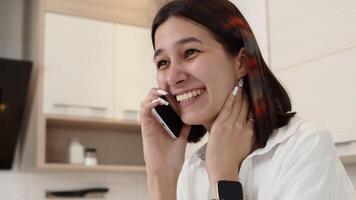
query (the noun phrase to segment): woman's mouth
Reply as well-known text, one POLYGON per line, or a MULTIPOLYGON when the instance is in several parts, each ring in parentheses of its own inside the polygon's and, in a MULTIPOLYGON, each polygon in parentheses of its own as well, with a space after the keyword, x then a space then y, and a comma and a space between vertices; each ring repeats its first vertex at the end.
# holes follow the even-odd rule
POLYGON ((202 88, 200 89, 195 89, 187 92, 181 93, 183 94, 176 95, 176 99, 179 104, 185 104, 192 101, 201 95, 205 90, 206 89, 202 88))

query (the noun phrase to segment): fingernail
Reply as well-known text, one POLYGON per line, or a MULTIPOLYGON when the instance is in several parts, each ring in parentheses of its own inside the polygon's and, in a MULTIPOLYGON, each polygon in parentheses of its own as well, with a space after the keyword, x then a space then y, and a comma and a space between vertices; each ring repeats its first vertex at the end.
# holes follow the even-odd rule
POLYGON ((157 92, 162 95, 167 95, 169 93, 163 90, 159 89, 158 89, 157 92))
POLYGON ((153 104, 159 102, 167 106, 168 105, 170 105, 168 104, 170 103, 165 100, 161 98, 158 98, 152 101, 153 104))
POLYGON ((153 104, 160 101, 160 99, 158 98, 154 100, 153 99, 152 104, 153 104))
POLYGON ((233 96, 236 96, 238 92, 239 88, 236 86, 235 86, 232 93, 233 96))
POLYGON ((168 104, 170 103, 165 100, 161 98, 159 98, 159 101, 163 104, 167 106, 170 105, 168 104))

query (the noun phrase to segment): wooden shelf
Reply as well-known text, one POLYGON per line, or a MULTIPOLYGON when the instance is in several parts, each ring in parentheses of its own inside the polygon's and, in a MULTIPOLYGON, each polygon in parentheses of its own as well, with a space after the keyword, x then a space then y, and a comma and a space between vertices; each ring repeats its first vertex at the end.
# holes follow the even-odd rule
POLYGON ((69 127, 98 129, 113 130, 133 131, 137 132, 141 132, 141 130, 140 123, 137 121, 123 120, 112 120, 100 118, 90 117, 83 117, 69 116, 61 115, 47 114, 46 117, 47 125, 50 126, 69 127))
POLYGON ((145 166, 136 165, 103 165, 91 166, 79 165, 55 163, 47 163, 36 168, 36 170, 41 170, 47 171, 45 170, 52 171, 102 171, 108 171, 113 172, 111 171, 124 172, 145 172, 145 166))
POLYGON ((116 120, 92 117, 83 117, 59 115, 50 114, 45 116, 46 122, 46 134, 43 140, 43 149, 39 151, 43 159, 40 160, 37 169, 42 170, 50 170, 105 171, 118 171, 141 172, 145 171, 143 153, 143 149, 140 125, 138 121, 116 120), (74 138, 79 139, 85 147, 97 149, 97 154, 99 161, 99 166, 72 165, 67 163, 68 157, 68 149, 70 140, 74 138))

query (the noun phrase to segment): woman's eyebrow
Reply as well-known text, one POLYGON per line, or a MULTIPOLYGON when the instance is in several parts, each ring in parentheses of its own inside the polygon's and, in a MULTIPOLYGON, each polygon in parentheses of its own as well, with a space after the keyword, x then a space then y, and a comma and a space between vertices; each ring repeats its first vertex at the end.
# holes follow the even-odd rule
POLYGON ((189 38, 184 38, 175 42, 176 47, 177 45, 181 45, 192 42, 197 42, 202 44, 203 42, 200 40, 194 37, 187 37, 189 38))
MULTIPOLYGON (((187 43, 195 42, 203 44, 204 43, 200 40, 194 37, 186 37, 188 38, 184 38, 179 40, 175 42, 175 46, 182 45, 186 44, 187 43)), ((153 60, 154 59, 163 52, 163 49, 157 49, 154 54, 153 60)))

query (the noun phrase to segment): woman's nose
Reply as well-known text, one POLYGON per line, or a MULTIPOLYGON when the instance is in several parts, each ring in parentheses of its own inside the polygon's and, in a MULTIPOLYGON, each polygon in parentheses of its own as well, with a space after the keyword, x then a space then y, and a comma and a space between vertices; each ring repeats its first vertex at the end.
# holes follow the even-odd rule
POLYGON ((166 76, 166 79, 169 85, 173 86, 182 84, 184 81, 188 79, 188 75, 186 71, 185 73, 183 66, 177 63, 171 63, 170 67, 168 68, 168 72, 166 76))

